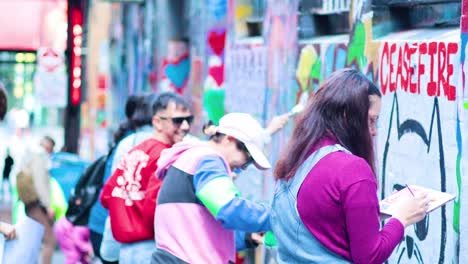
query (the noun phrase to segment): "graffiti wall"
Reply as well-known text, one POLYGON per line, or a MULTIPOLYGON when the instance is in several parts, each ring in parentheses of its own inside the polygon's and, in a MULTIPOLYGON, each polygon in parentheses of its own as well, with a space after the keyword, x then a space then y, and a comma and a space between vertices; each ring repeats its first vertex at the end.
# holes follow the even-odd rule
MULTIPOLYGON (((379 85, 383 94, 382 109, 379 122, 378 153, 380 164, 380 196, 385 197, 395 190, 401 189, 405 184, 415 184, 455 194, 460 198, 461 188, 460 156, 462 147, 460 127, 457 108, 457 93, 459 50, 459 43, 437 39, 417 42, 382 42, 379 54, 379 85)), ((458 198, 455 202, 431 213, 422 221, 406 230, 404 240, 398 247, 390 259, 389 263, 458 263, 459 251, 459 211, 460 199, 458 198)))
POLYGON ((224 73, 225 107, 225 112, 246 112, 251 114, 260 120, 263 120, 266 85, 267 67, 266 46, 262 38, 245 38, 246 33, 239 34, 240 24, 245 24, 244 18, 248 17, 252 12, 253 8, 249 1, 245 1, 229 0, 227 8, 227 28, 224 73))
POLYGON ((296 103, 318 88, 320 82, 336 70, 345 67, 350 67, 360 70, 370 79, 379 85, 383 95, 382 110, 379 122, 379 134, 376 140, 379 166, 379 197, 383 198, 406 184, 417 184, 458 195, 456 201, 430 214, 422 221, 406 230, 404 239, 394 252, 388 263, 462 263, 466 258, 460 250, 463 246, 463 229, 460 225, 462 203, 463 167, 462 157, 463 143, 463 124, 462 98, 466 98, 463 70, 465 46, 463 29, 461 42, 458 28, 414 30, 391 34, 378 40, 374 40, 372 34, 372 13, 367 1, 352 1, 350 19, 352 23, 349 36, 336 36, 324 37, 309 41, 301 46, 296 73, 297 84, 299 88, 296 97, 296 103))
MULTIPOLYGON (((114 43, 110 47, 111 71, 124 74, 112 74, 113 89, 126 90, 110 98, 115 101, 117 95, 145 91, 147 76, 151 70, 155 76, 150 82, 152 90, 172 90, 191 98, 195 105, 197 135, 201 124, 208 119, 216 121, 225 113, 238 111, 250 113, 265 125, 275 115, 288 112, 297 104, 303 104, 332 72, 345 67, 357 69, 379 86, 383 95, 376 144, 378 162, 379 198, 383 198, 406 184, 417 184, 458 195, 454 202, 430 214, 421 222, 407 229, 403 240, 387 263, 468 263, 468 253, 461 250, 468 247, 468 231, 461 223, 466 216, 464 201, 468 198, 463 190, 468 184, 463 178, 463 170, 468 164, 463 155, 467 140, 465 114, 468 109, 468 73, 466 53, 468 49, 468 1, 463 0, 461 27, 412 29, 390 33, 377 39, 372 33, 389 21, 375 15, 375 4, 381 5, 386 1, 343 0, 299 1, 267 0, 263 12, 250 0, 216 0, 194 1, 190 3, 189 17, 192 24, 188 31, 178 30, 178 37, 190 37, 189 45, 181 39, 170 43, 169 26, 154 33, 155 44, 148 47, 142 45, 144 38, 153 41, 153 35, 146 32, 151 20, 145 20, 144 31, 138 22, 141 10, 129 7, 119 13, 119 25, 113 34, 114 43), (341 35, 326 35, 298 40, 298 11, 306 2, 310 5, 307 10, 312 15, 327 16, 349 11, 349 32, 341 35), (251 36, 253 22, 257 13, 263 20, 261 36, 251 36), (111 57, 125 57, 125 65, 111 57)), ((253 169, 242 174, 237 182, 244 196, 256 200, 268 200, 272 189, 271 171, 261 175, 253 169)), ((291 125, 275 137, 268 147, 270 160, 274 163, 289 136, 291 125)), ((167 13, 164 19, 176 13, 168 13, 169 1, 161 2, 151 1, 156 6, 157 14, 167 13)))
MULTIPOLYGON (((273 117, 290 112, 295 103, 295 97, 297 89, 296 83, 293 77, 295 69, 297 53, 297 21, 296 10, 298 10, 298 1, 284 0, 271 0, 267 2, 267 7, 263 25, 264 30, 263 35, 267 47, 266 59, 267 63, 266 90, 264 105, 265 105, 263 118, 266 126, 273 117)), ((288 125, 273 136, 270 144, 266 145, 266 150, 269 154, 269 159, 273 161, 277 160, 281 149, 286 145, 288 137, 292 130, 293 122, 288 122, 288 125)), ((271 172, 267 172, 264 177, 263 190, 264 197, 269 198, 273 196, 274 188, 275 184, 271 172)))
POLYGON ((227 5, 227 1, 217 0, 209 0, 208 2, 209 22, 204 40, 206 44, 206 54, 208 59, 206 76, 203 83, 204 93, 204 107, 206 112, 207 118, 217 124, 219 120, 225 113, 224 101, 225 99, 225 83, 224 79, 225 73, 225 52, 227 33, 227 13, 228 9, 227 5))
POLYGON ((247 112, 262 120, 265 108, 264 104, 265 100, 267 64, 266 55, 266 47, 261 44, 237 44, 235 49, 229 50, 228 56, 226 60, 226 67, 228 71, 225 76, 226 93, 225 106, 227 112, 247 112))
MULTIPOLYGON (((457 160, 461 160, 461 167, 465 170, 461 170, 462 180, 468 166, 468 159, 462 154, 466 153, 466 148, 468 140, 468 135, 466 132, 468 128, 468 123, 466 118, 466 114, 468 109, 468 62, 467 56, 468 48, 468 1, 464 0, 462 2, 462 13, 460 23, 460 47, 459 45, 460 59, 459 72, 460 74, 457 98, 459 102, 458 106, 461 131, 460 136, 463 146, 460 151, 460 155, 457 160)), ((468 248, 468 229, 461 223, 461 219, 466 219, 468 216, 466 202, 468 199, 468 193, 465 191, 468 187, 468 181, 464 180, 463 179, 460 184, 462 187, 462 194, 458 204, 459 208, 459 215, 458 222, 459 226, 460 248, 460 263, 468 263, 468 254, 467 250, 462 250, 468 248)))
POLYGON ((351 67, 361 71, 379 86, 383 95, 382 110, 379 120, 377 142, 379 189, 378 197, 383 198, 407 184, 416 184, 458 195, 455 202, 431 213, 422 221, 406 230, 404 239, 394 252, 387 263, 463 263, 460 248, 463 243, 463 229, 460 225, 462 202, 462 157, 463 141, 462 102, 464 91, 459 83, 464 77, 460 61, 464 62, 464 52, 460 43, 460 32, 457 28, 413 30, 402 33, 394 33, 378 40, 372 40, 371 26, 372 16, 368 13, 357 16, 349 36, 326 37, 303 44, 300 49, 296 72, 296 78, 299 89, 295 99, 298 103, 305 94, 313 93, 322 81, 334 71, 344 67, 351 67))

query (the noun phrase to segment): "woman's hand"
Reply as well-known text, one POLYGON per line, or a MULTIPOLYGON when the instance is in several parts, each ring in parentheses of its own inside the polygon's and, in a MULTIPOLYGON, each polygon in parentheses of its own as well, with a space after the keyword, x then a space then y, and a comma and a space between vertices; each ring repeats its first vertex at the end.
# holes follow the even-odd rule
POLYGON ((0 222, 0 233, 1 233, 5 236, 7 240, 11 240, 16 238, 16 231, 14 226, 10 224, 2 222, 0 222))
POLYGON ((406 227, 422 220, 426 215, 429 206, 430 198, 427 193, 423 192, 417 192, 414 197, 412 196, 407 196, 398 203, 396 213, 392 217, 397 219, 406 227))

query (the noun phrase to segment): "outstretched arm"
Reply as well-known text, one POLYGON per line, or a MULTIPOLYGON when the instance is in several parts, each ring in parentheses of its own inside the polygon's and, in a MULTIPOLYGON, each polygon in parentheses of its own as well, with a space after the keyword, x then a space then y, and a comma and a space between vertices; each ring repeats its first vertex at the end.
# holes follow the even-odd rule
POLYGON ((198 164, 194 177, 194 184, 197 197, 207 208, 210 212, 218 221, 222 223, 225 228, 235 230, 239 230, 247 232, 254 232, 267 231, 271 229, 269 220, 270 210, 268 206, 256 203, 246 199, 241 198, 238 190, 230 177, 223 161, 218 157, 214 156, 205 158, 198 164))

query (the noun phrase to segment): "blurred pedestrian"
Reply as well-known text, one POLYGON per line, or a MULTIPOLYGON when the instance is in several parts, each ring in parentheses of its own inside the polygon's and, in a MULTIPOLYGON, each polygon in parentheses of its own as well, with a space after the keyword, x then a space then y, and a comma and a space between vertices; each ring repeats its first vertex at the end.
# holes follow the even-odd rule
POLYGON ((11 192, 10 175, 12 168, 14 164, 14 160, 12 156, 11 155, 10 150, 8 147, 6 150, 6 156, 4 160, 3 175, 3 180, 1 185, 2 191, 1 197, 3 198, 3 201, 6 201, 6 196, 8 195, 9 196, 11 192))
POLYGON ((50 155, 53 151, 56 142, 49 136, 44 136, 40 142, 41 147, 39 151, 31 151, 25 158, 17 175, 16 184, 19 199, 25 204, 26 215, 40 223, 45 227, 45 232, 43 240, 42 259, 42 264, 50 264, 52 261, 52 257, 56 244, 56 240, 53 231, 53 225, 55 216, 55 212, 51 205, 51 200, 50 175, 49 171, 51 162, 50 155))
POLYGON ((48 155, 50 155, 54 153, 55 144, 55 140, 51 137, 46 135, 46 136, 43 137, 40 142, 40 145, 48 155))
POLYGON ((93 251, 92 246, 90 242, 90 233, 88 227, 84 226, 75 226, 64 217, 61 217, 57 222, 54 227, 54 233, 56 237, 61 250, 64 254, 65 258, 65 264, 86 264, 90 263, 93 251))

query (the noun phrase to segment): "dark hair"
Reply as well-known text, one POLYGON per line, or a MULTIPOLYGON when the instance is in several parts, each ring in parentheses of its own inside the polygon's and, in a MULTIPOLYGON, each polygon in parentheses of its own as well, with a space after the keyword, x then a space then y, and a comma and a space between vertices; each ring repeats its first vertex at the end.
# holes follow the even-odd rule
POLYGON ((376 95, 377 96, 380 98, 382 97, 382 95, 380 91, 374 84, 375 83, 369 82, 368 92, 368 96, 376 95))
POLYGON ((213 141, 216 143, 220 143, 225 136, 226 136, 224 133, 216 132, 215 127, 216 127, 213 121, 209 120, 208 122, 203 125, 202 130, 203 134, 207 135, 208 136, 208 140, 213 141))
POLYGON ((288 179, 292 178, 310 151, 324 136, 329 135, 336 137, 339 143, 354 154, 366 160, 375 172, 374 161, 374 155, 371 137, 368 126, 368 113, 370 105, 369 95, 376 95, 381 97, 380 92, 375 85, 362 74, 355 70, 347 68, 334 72, 321 86, 317 92, 310 98, 307 105, 296 124, 293 133, 283 154, 277 163, 274 173, 276 179, 288 179))
POLYGON ((175 103, 178 108, 182 108, 186 110, 192 111, 190 104, 182 97, 179 95, 175 93, 171 92, 166 92, 159 94, 152 104, 152 112, 154 116, 158 112, 166 110, 168 106, 171 102, 175 103))
POLYGON ((7 99, 7 93, 4 86, 2 82, 0 82, 0 121, 3 120, 6 114, 8 106, 7 99))
POLYGON ((138 105, 139 104, 140 104, 143 99, 143 96, 139 95, 130 95, 127 99, 125 106, 125 114, 127 119, 131 119, 132 116, 134 112, 138 105))
POLYGON ((53 147, 55 147, 55 143, 56 144, 54 139, 51 137, 47 135, 43 137, 43 140, 45 140, 49 142, 52 146, 53 147))
POLYGON ((130 118, 130 120, 135 128, 138 128, 147 125, 151 125, 152 121, 153 114, 152 107, 158 96, 154 93, 149 93, 142 96, 142 99, 137 106, 134 111, 130 118))
POLYGON ((142 95, 132 95, 128 97, 125 107, 125 112, 127 119, 120 123, 118 128, 114 135, 114 143, 117 143, 130 133, 143 126, 151 124, 152 116, 152 104, 157 96, 153 93, 150 93, 142 95))
POLYGON ((191 40, 187 37, 183 36, 180 37, 176 36, 177 37, 170 38, 170 40, 168 41, 175 42, 181 42, 187 45, 189 45, 190 41, 191 40))

